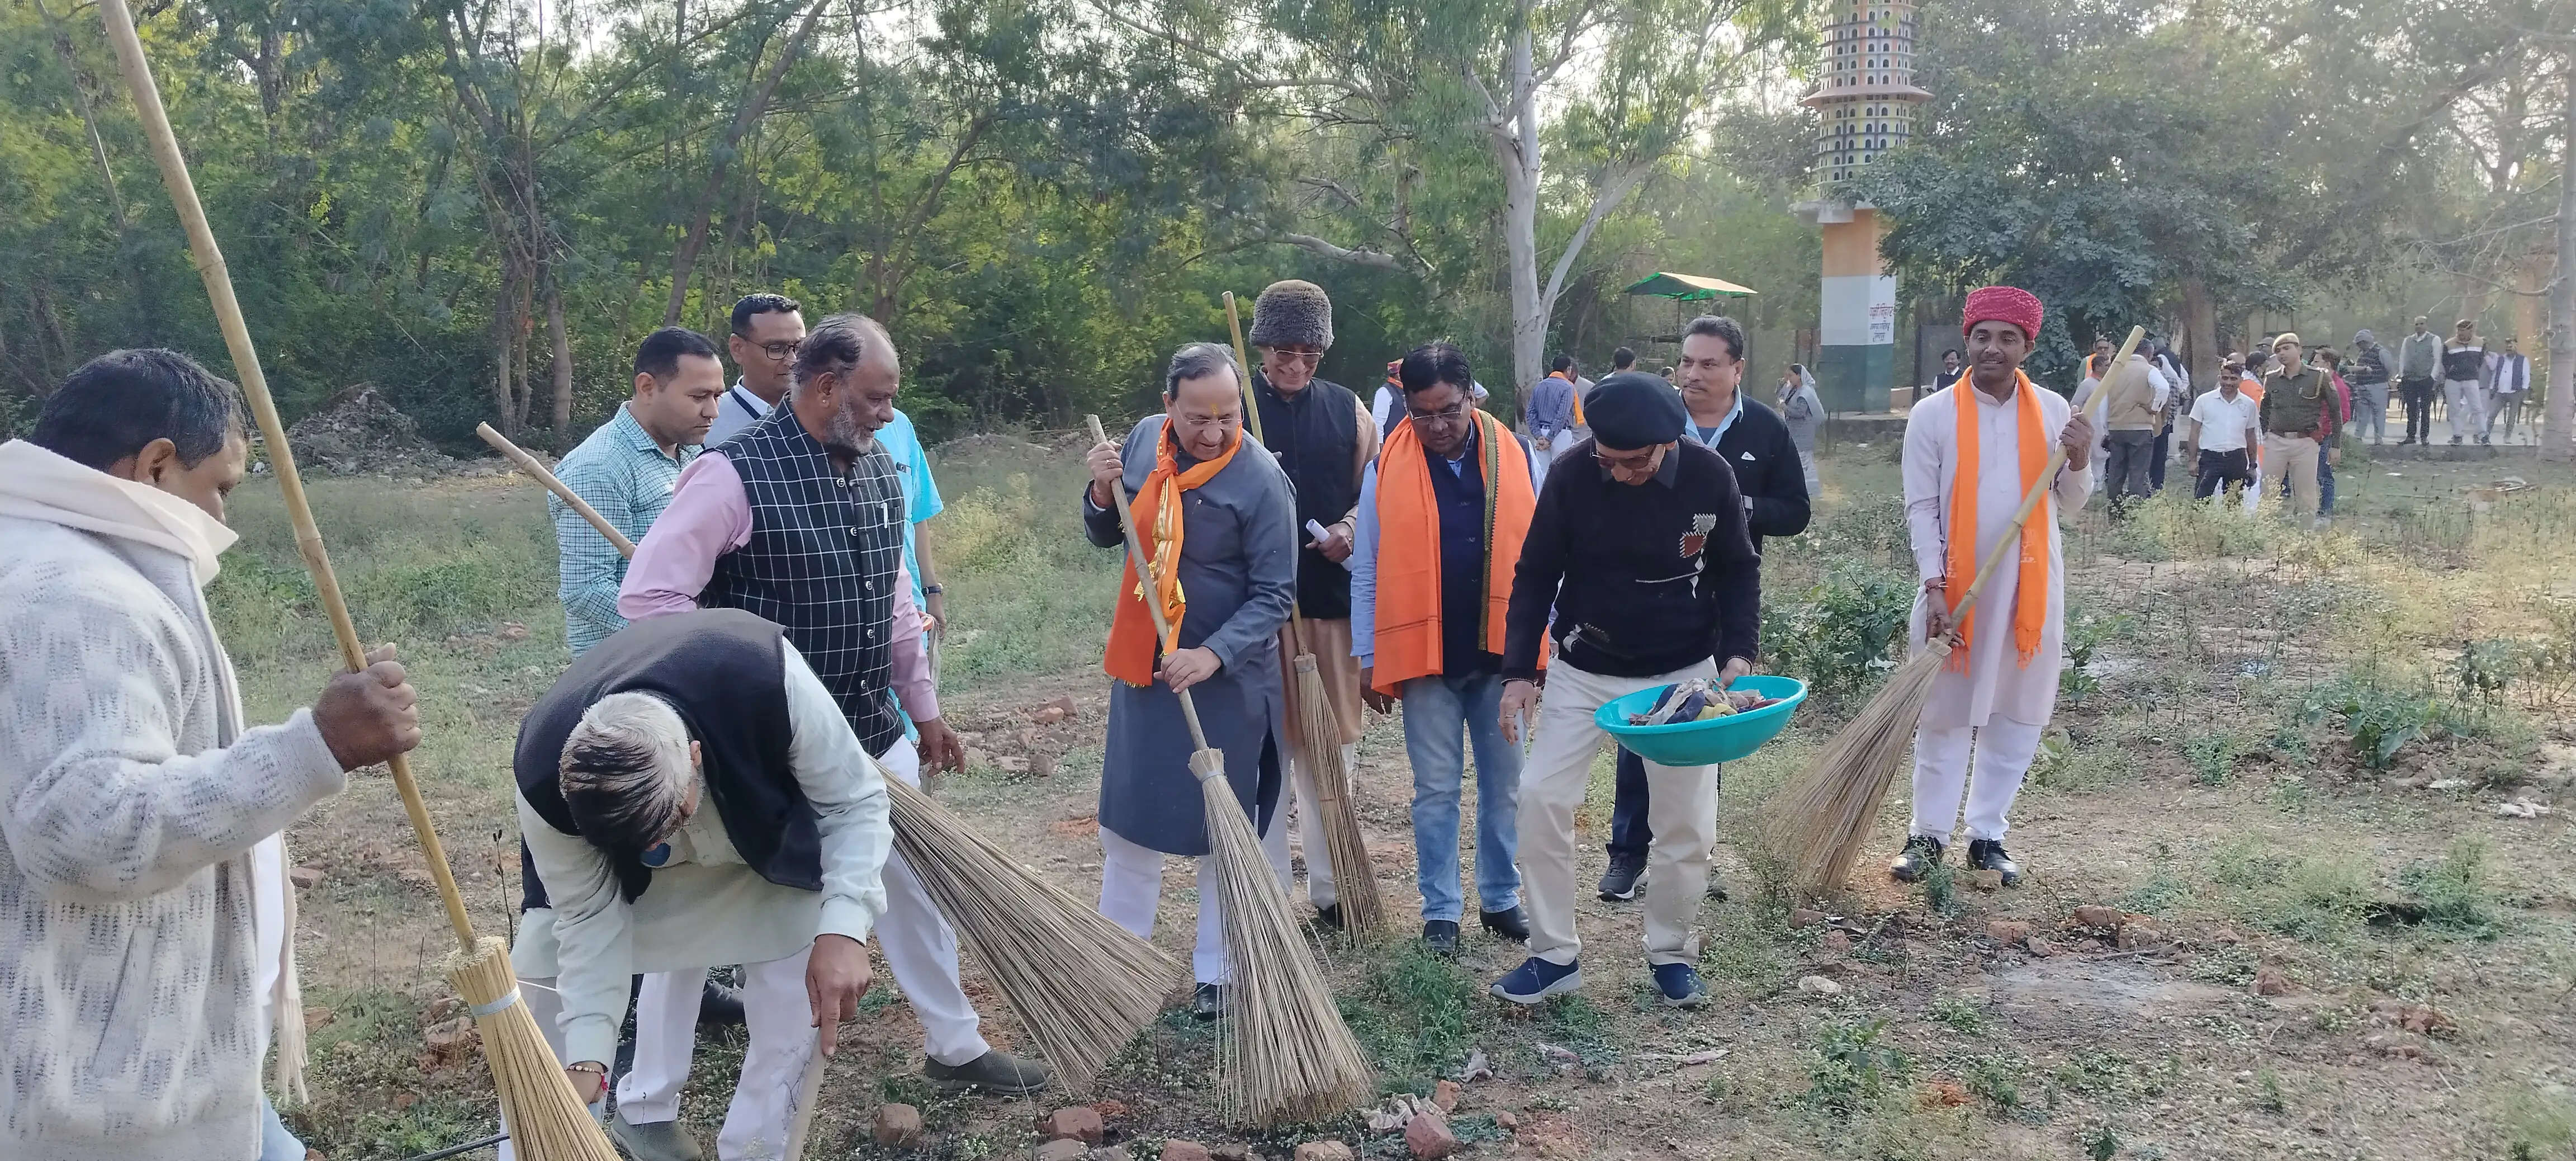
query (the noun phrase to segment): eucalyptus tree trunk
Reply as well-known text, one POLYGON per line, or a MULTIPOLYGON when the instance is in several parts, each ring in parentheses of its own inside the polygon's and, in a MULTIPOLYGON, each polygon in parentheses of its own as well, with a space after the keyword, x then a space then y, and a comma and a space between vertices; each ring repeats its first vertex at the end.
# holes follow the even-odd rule
POLYGON ((1508 95, 1507 120, 1489 127, 1489 142, 1499 167, 1504 190, 1504 231, 1507 253, 1513 370, 1510 396, 1517 411, 1526 391, 1541 378, 1549 305, 1542 297, 1538 277, 1536 227, 1541 175, 1538 126, 1534 98, 1532 42, 1525 2, 1519 29, 1513 34, 1503 79, 1508 95))
POLYGON ((2562 141, 2569 142, 2563 150, 2557 223, 2556 271, 2549 288, 2548 384, 2540 446, 2541 459, 2557 461, 2576 459, 2576 48, 2570 48, 2569 79, 2563 87, 2562 141))

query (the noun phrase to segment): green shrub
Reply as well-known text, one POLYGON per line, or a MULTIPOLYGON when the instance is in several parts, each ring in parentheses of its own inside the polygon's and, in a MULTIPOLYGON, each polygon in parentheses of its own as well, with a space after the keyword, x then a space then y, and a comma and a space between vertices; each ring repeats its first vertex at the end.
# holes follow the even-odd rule
POLYGON ((2206 786, 2222 786, 2233 780, 2236 762, 2249 750, 2248 740, 2233 730, 2221 729, 2193 735, 2184 741, 2183 751, 2197 781, 2206 786))
POLYGON ((1800 594, 1773 602, 1763 618, 1763 650, 1775 670, 1808 682, 1811 697, 1826 705, 1857 705, 1875 690, 1887 671, 1899 663, 1916 586, 1901 570, 1845 561, 1830 565, 1823 579, 1800 594))
POLYGON ((2435 720, 2435 706, 2429 697, 2401 692, 2372 681, 2348 676, 2312 691, 2305 702, 2304 715, 2311 720, 2330 716, 2340 721, 2356 755, 2366 767, 2376 770, 2389 768, 2402 747, 2425 736, 2435 720))
POLYGON ((2400 872, 2399 881, 2416 895, 2421 904, 2425 924, 2486 940, 2497 937, 2499 918, 2485 883, 2486 844, 2476 836, 2463 836, 2455 840, 2439 863, 2413 865, 2400 872))
POLYGON ((1811 1086, 1802 1099, 1812 1107, 1840 1115, 1849 1115, 1902 1084, 1911 1072, 1908 1060, 1901 1052, 1880 1042, 1888 1024, 1884 1017, 1863 1023, 1829 1022, 1821 1031, 1815 1055, 1809 1066, 1811 1086))

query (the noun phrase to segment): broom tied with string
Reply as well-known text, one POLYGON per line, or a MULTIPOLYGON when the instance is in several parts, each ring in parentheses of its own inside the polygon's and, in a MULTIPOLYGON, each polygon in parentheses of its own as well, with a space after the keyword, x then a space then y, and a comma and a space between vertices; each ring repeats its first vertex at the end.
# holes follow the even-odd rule
MULTIPOLYGON (((1302 616, 1292 600, 1289 635, 1299 761, 1314 783, 1327 863, 1334 877, 1335 901, 1346 930, 1355 935, 1380 929, 1386 921, 1385 909, 1358 820, 1340 742, 1342 728, 1322 681, 1317 659, 1305 641, 1302 616)), ((1230 290, 1221 295, 1230 327, 1247 425, 1256 439, 1264 441, 1236 299, 1230 290)))
MULTIPOLYGON (((1159 1014, 1181 972, 1178 961, 1037 875, 927 793, 898 779, 887 778, 895 847, 1013 1009, 1060 1080, 1074 1090, 1088 1090, 1113 1056, 1159 1014)), ((484 423, 476 434, 580 514, 624 555, 632 558, 634 544, 529 454, 484 423)), ((810 1120, 822 1059, 818 1053, 796 1108, 810 1120)))
MULTIPOLYGON (((1188 690, 1174 690, 1194 747, 1188 766, 1199 782, 1219 898, 1200 903, 1219 906, 1223 941, 1233 970, 1221 1016, 1217 1074, 1220 1114, 1234 1124, 1262 1124, 1317 1120, 1355 1108, 1376 1094, 1370 1066, 1342 1018, 1319 965, 1292 915, 1291 905, 1226 774, 1224 753, 1210 746, 1188 690)), ((1171 640, 1171 628, 1156 596, 1154 564, 1139 535, 1123 481, 1114 485, 1112 498, 1158 643, 1171 640)), ((1096 415, 1085 417, 1095 445, 1108 442, 1096 415)))
MULTIPOLYGON (((2003 535, 1985 557, 1970 585, 1949 612, 1950 631, 1931 639, 1892 672, 1882 689, 1824 747, 1799 775, 1777 792, 1766 808, 1765 837, 1772 857, 1780 863, 1793 895, 1814 896, 1838 890, 1848 878, 1906 752, 1931 689, 1958 644, 1958 626, 2004 558, 2020 545, 2022 530, 2045 499, 2069 454, 2061 439, 2003 535)), ((2144 336, 2143 327, 2134 327, 2108 367, 2122 369, 2144 336)), ((2099 415, 2111 393, 2107 372, 2085 414, 2099 415)))
MULTIPOLYGON (((503 941, 476 935, 406 756, 397 755, 387 763, 458 942, 444 969, 476 1022, 503 1114, 519 1155, 532 1161, 614 1161, 615 1155, 599 1125, 571 1084, 523 1001, 503 941)), ((223 258, 187 170, 125 0, 100 0, 102 19, 160 172, 185 231, 245 396, 261 431, 303 557, 329 619, 344 662, 352 671, 366 668, 365 653, 300 482, 291 447, 267 385, 223 258)))

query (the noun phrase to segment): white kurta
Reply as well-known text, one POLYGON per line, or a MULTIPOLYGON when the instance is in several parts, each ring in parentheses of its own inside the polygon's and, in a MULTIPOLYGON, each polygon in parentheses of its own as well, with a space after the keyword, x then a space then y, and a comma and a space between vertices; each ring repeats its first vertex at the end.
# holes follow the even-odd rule
MULTIPOLYGON (((2032 726, 2047 723, 2055 700, 2063 654, 2064 564, 2056 513, 2082 510, 2095 482, 2090 461, 2082 471, 2062 467, 2053 483, 2052 494, 2032 516, 2028 528, 2047 535, 2048 593, 2040 647, 2027 666, 2020 665, 2010 625, 2020 571, 2011 556, 2001 563, 1977 602, 1966 673, 1944 668, 1936 682, 1920 721, 1930 727, 1981 725, 1995 713, 2032 726)), ((1979 465, 1975 562, 1980 564, 2006 531, 2024 496, 2019 471, 2020 400, 2001 402, 1963 385, 1940 390, 1910 410, 1902 458, 1903 485, 1911 542, 1922 580, 1946 575, 1950 511, 1962 444, 1954 391, 1968 389, 1977 402, 1979 465)), ((2052 448, 2071 413, 2069 402, 2051 390, 2036 390, 2046 440, 2052 448)), ((1911 642, 1919 648, 1925 639, 1925 597, 1918 591, 1909 629, 1911 642)))

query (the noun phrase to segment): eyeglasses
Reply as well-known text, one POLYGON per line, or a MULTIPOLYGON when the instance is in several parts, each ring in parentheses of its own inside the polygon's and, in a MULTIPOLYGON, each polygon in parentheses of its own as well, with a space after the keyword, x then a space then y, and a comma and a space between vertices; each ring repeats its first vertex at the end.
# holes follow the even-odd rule
POLYGON ((750 344, 772 362, 784 362, 793 356, 801 344, 801 340, 766 343, 762 344, 750 344))
POLYGON ((1318 365, 1324 356, 1324 352, 1320 350, 1309 351, 1284 348, 1268 348, 1268 354, 1286 363, 1302 363, 1308 366, 1318 365))
POLYGON ((1616 471, 1641 472, 1653 470, 1656 456, 1660 449, 1651 448, 1641 452, 1620 454, 1616 456, 1605 454, 1596 447, 1595 459, 1602 467, 1616 471))
POLYGON ((1453 423, 1463 420, 1473 409, 1469 401, 1462 400, 1446 408, 1431 412, 1414 411, 1408 408, 1408 414, 1416 423, 1453 423))

